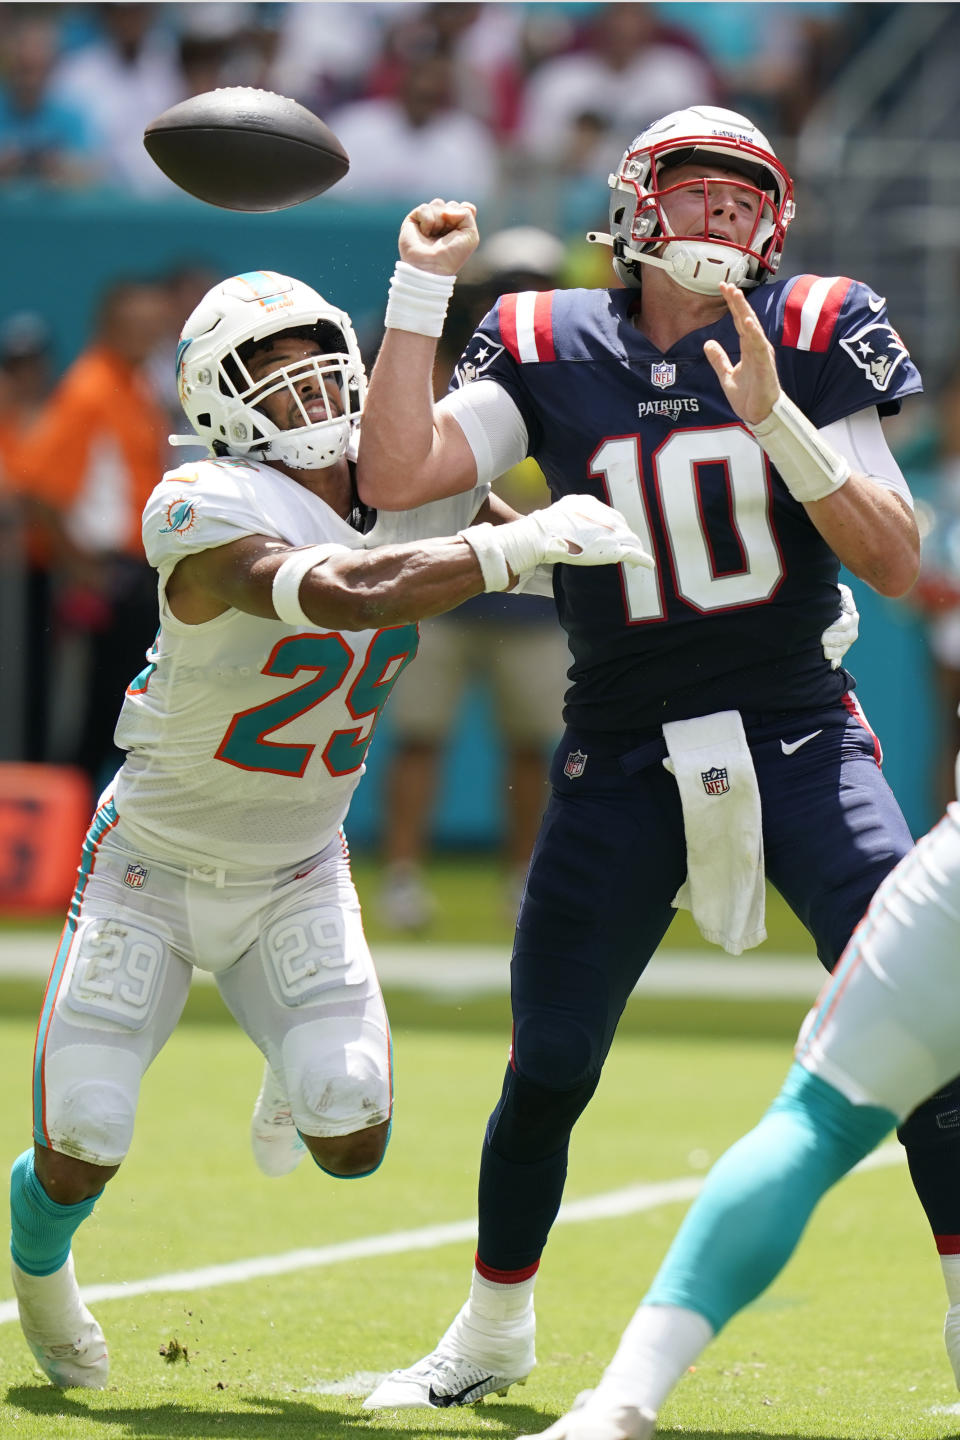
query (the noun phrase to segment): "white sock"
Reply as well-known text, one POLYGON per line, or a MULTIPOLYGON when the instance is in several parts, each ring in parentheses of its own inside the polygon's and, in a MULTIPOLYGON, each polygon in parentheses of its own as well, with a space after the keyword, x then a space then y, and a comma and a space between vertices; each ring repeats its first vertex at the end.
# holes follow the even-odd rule
POLYGON ((713 1337, 713 1329, 701 1314, 681 1307, 641 1305, 627 1326, 614 1357, 605 1371, 598 1390, 628 1398, 632 1404, 656 1413, 669 1393, 713 1337))
POLYGON ((960 1305, 960 1254, 940 1254, 940 1261, 948 1299, 948 1303, 951 1307, 960 1305))
POLYGON ((532 1315, 535 1275, 521 1282, 510 1284, 503 1284, 488 1280, 474 1268, 468 1305, 470 1318, 506 1323, 523 1321, 532 1315))

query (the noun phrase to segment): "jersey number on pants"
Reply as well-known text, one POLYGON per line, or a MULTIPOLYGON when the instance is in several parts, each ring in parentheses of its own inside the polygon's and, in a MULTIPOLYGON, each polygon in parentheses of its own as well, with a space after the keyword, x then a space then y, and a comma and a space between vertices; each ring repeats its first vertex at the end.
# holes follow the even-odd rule
MULTIPOLYGON (((654 454, 651 461, 676 595, 702 613, 764 602, 773 594, 783 576, 783 564, 770 519, 770 497, 764 453, 754 439, 738 425, 710 429, 675 431, 654 454), (731 527, 739 543, 744 563, 733 573, 717 574, 709 535, 705 529, 699 470, 703 466, 722 466, 725 472, 731 527)), ((639 435, 606 440, 593 455, 589 470, 604 477, 610 504, 620 511, 651 553, 656 556, 640 469, 639 435)), ((660 576, 663 568, 659 558, 656 571, 622 566, 628 617, 633 622, 665 618, 660 576)))
MULTIPOLYGON (((264 737, 305 714, 340 688, 353 666, 355 655, 340 633, 292 635, 278 642, 260 673, 291 678, 301 670, 316 671, 316 677, 270 700, 234 716, 216 752, 216 758, 242 769, 301 777, 316 746, 310 743, 294 744, 268 740, 264 737)), ((336 777, 356 771, 363 763, 380 712, 398 676, 416 653, 418 634, 415 624, 379 631, 369 645, 365 662, 351 685, 344 702, 352 718, 370 723, 332 733, 321 754, 328 771, 336 777)))

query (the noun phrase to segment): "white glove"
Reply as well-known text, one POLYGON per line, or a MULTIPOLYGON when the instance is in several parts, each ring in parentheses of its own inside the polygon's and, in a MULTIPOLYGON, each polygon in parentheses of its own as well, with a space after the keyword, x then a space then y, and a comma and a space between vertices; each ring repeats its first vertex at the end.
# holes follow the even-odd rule
POLYGON ((500 526, 483 524, 458 532, 473 548, 481 567, 487 591, 508 589, 514 575, 518 577, 545 562, 560 562, 575 565, 594 565, 616 563, 654 567, 654 560, 619 512, 589 495, 568 495, 550 506, 500 526))
POLYGON ((859 615, 852 592, 846 584, 840 583, 838 587, 840 604, 840 612, 837 618, 821 635, 821 644, 825 658, 830 661, 833 671, 838 668, 851 645, 857 640, 859 631, 859 615))
POLYGON ((554 564, 545 563, 525 572, 519 578, 516 585, 509 591, 511 595, 527 595, 554 599, 553 578, 554 564))

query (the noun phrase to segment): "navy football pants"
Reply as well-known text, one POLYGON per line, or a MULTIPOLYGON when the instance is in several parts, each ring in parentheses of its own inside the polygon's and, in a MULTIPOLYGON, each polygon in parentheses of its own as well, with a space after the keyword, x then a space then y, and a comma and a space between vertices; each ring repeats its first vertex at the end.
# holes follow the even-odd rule
MULTIPOLYGON (((551 771, 552 793, 536 844, 518 922, 511 969, 514 1044, 500 1100, 487 1125, 480 1171, 478 1265, 490 1278, 517 1279, 535 1269, 562 1197, 570 1130, 593 1092, 626 1001, 676 913, 670 903, 687 874, 683 820, 676 780, 663 768, 666 745, 660 735, 620 755, 603 754, 605 737, 568 731, 560 743, 551 771), (570 752, 587 755, 581 776, 568 779, 563 767, 570 752)), ((878 885, 914 842, 878 765, 873 734, 844 707, 743 718, 761 794, 766 875, 812 934, 824 967, 832 969, 878 885), (822 732, 786 756, 780 746, 817 731, 822 732)))

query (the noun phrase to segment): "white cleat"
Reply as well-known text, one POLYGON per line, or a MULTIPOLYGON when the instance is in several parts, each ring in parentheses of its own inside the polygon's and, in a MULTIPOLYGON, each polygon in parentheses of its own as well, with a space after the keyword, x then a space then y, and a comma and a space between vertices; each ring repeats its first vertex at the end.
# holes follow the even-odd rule
POLYGON ((410 1368, 392 1372, 363 1402, 363 1409, 396 1409, 443 1408, 478 1404, 489 1394, 504 1395, 512 1384, 524 1384, 535 1364, 535 1323, 532 1309, 521 1325, 500 1328, 497 1336, 481 1336, 470 1322, 464 1320, 465 1306, 441 1340, 436 1350, 410 1368), (478 1357, 480 1348, 486 1351, 486 1359, 478 1357), (465 1352, 469 1347, 476 1352, 469 1357, 465 1352))
POLYGON ((577 1398, 571 1410, 538 1435, 519 1436, 516 1440, 650 1440, 654 1433, 656 1417, 653 1412, 637 1405, 616 1391, 600 1389, 583 1391, 577 1398))
POLYGON ((958 1390, 960 1390, 960 1304, 950 1306, 946 1313, 944 1328, 944 1342, 951 1365, 958 1390))
POLYGON ((102 1329, 82 1301, 75 1277, 72 1252, 64 1266, 49 1276, 33 1276, 22 1270, 14 1261, 10 1264, 22 1331, 33 1356, 53 1384, 61 1388, 78 1387, 101 1389, 107 1384, 109 1369, 108 1353, 102 1329))
POLYGON ((293 1172, 307 1153, 307 1148, 294 1123, 290 1102, 270 1066, 266 1063, 262 1084, 251 1119, 251 1145, 257 1166, 266 1176, 277 1177, 293 1172))

